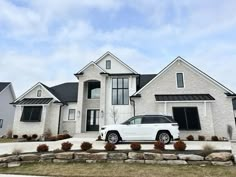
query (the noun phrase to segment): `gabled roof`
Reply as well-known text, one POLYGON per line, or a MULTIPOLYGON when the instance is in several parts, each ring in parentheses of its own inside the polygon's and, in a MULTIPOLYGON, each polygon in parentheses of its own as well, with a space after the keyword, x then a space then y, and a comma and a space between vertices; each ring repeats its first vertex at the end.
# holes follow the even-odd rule
POLYGON ((45 88, 48 92, 48 93, 52 95, 52 97, 58 101, 59 102, 67 103, 68 102, 77 102, 78 88, 78 83, 75 82, 65 83, 51 87, 48 87, 48 86, 44 84, 39 82, 26 92, 22 95, 16 100, 15 99, 14 103, 18 103, 18 101, 39 85, 40 85, 45 88))
POLYGON ((10 82, 0 82, 0 92, 2 92, 5 88, 11 84, 10 82))
POLYGON ((96 63, 96 64, 107 56, 109 55, 117 61, 124 66, 133 73, 138 74, 137 72, 130 67, 117 57, 109 51, 108 51, 94 62, 96 63))
POLYGON ((139 94, 141 93, 139 92, 141 92, 156 79, 166 71, 177 62, 180 61, 181 61, 191 68, 192 69, 201 75, 206 78, 213 83, 224 90, 229 93, 234 94, 234 92, 229 89, 211 77, 204 72, 199 69, 179 56, 174 60, 162 70, 151 80, 143 87, 135 93, 134 94, 134 95, 139 94))
POLYGON ((94 62, 92 61, 83 68, 74 75, 78 75, 83 73, 83 71, 85 71, 89 66, 93 65, 97 67, 102 73, 106 73, 106 71, 104 70, 94 62))
POLYGON ((136 80, 137 86, 137 90, 139 90, 143 87, 151 80, 157 75, 155 74, 141 74, 140 76, 139 74, 139 78, 138 76, 136 80))

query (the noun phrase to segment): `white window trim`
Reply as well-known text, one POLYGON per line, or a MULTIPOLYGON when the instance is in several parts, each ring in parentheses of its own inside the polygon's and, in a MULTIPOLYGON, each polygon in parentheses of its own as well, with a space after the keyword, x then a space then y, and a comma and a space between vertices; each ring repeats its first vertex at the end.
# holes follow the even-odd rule
POLYGON ((177 72, 175 73, 176 87, 178 89, 185 89, 185 78, 184 72, 177 72), (178 87, 177 73, 178 74, 182 74, 183 76, 183 85, 184 87, 178 87))

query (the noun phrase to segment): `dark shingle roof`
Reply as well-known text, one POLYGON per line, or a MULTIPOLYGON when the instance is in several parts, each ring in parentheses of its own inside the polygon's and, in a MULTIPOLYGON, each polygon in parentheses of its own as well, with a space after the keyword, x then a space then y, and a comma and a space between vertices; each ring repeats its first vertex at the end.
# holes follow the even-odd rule
POLYGON ((155 95, 156 101, 183 101, 200 100, 215 100, 214 97, 213 97, 209 94, 169 94, 167 95, 155 95))
POLYGON ((78 83, 76 82, 72 82, 68 83, 65 83, 51 87, 49 87, 43 84, 45 87, 47 89, 62 102, 77 102, 78 90, 78 83))
POLYGON ((144 75, 139 75, 141 76, 137 77, 137 91, 141 89, 143 87, 157 75, 155 74, 142 74, 144 75))
POLYGON ((10 83, 11 82, 0 82, 0 92, 6 88, 10 83))

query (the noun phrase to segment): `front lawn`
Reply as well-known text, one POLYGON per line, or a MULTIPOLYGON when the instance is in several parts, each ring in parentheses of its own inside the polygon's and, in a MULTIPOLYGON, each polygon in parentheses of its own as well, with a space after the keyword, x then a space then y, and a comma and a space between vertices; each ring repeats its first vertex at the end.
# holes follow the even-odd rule
POLYGON ((6 143, 15 142, 15 139, 9 138, 0 138, 0 143, 6 143))
POLYGON ((0 168, 0 173, 24 174, 33 175, 40 175, 61 176, 66 177, 64 176, 75 177, 112 177, 110 176, 117 177, 132 177, 136 176, 147 177, 208 177, 236 177, 236 166, 231 167, 209 166, 204 167, 187 165, 183 166, 171 166, 139 164, 116 164, 100 163, 96 164, 76 163, 63 164, 47 163, 41 163, 39 164, 25 164, 20 167, 10 168, 0 168))

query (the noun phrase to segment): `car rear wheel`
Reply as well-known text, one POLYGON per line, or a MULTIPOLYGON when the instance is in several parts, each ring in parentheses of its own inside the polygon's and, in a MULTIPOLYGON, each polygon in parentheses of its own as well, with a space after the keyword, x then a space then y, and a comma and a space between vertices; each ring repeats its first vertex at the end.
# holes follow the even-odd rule
POLYGON ((171 140, 171 136, 169 132, 165 131, 161 131, 163 132, 159 132, 157 136, 157 140, 162 142, 166 144, 169 144, 171 140))
POLYGON ((109 132, 107 136, 107 140, 109 143, 116 144, 118 143, 120 139, 118 133, 114 132, 109 132))

